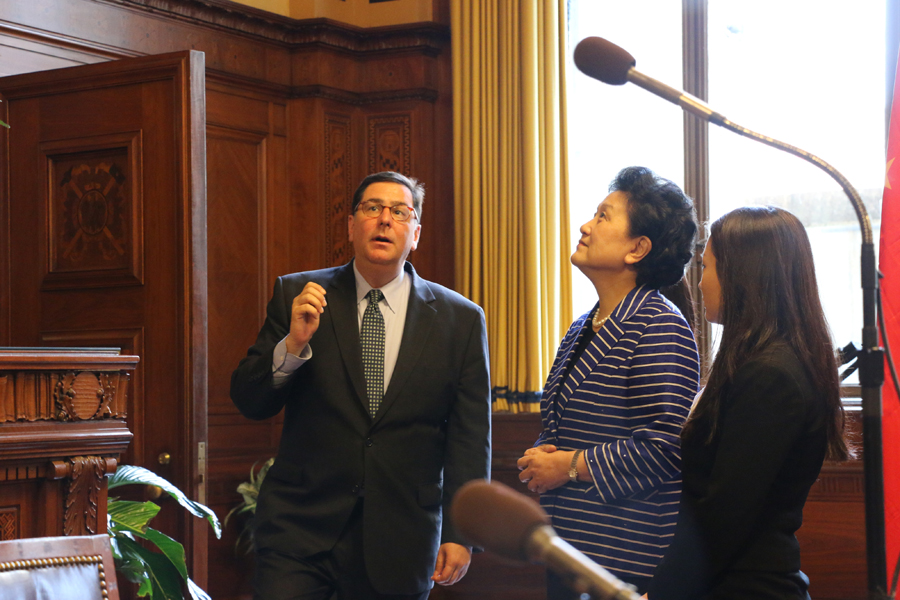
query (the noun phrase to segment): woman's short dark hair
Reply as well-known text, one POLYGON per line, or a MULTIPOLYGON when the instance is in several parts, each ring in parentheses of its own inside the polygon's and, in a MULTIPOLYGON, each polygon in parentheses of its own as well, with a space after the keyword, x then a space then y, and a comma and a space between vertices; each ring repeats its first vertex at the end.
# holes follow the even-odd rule
POLYGON ((424 199, 425 192, 424 187, 417 179, 392 171, 383 171, 366 176, 359 185, 354 194, 351 207, 351 215, 356 211, 361 201, 366 189, 372 184, 381 182, 394 183, 405 186, 411 193, 413 205, 417 218, 421 224, 422 212, 422 206, 424 199))
POLYGON ((630 233, 632 237, 646 236, 652 243, 651 252, 635 265, 637 273, 636 283, 656 289, 677 284, 684 275, 685 269, 692 257, 698 228, 692 200, 673 182, 658 176, 652 171, 644 167, 633 166, 622 169, 610 185, 609 192, 623 192, 628 198, 627 210, 630 223, 630 233))

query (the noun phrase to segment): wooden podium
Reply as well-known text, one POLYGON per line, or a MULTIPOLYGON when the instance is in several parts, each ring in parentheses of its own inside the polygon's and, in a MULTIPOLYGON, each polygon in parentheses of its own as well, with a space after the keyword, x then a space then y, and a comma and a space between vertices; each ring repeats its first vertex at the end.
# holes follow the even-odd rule
POLYGON ((107 488, 106 475, 115 471, 119 455, 127 448, 132 436, 125 422, 128 381, 140 357, 120 355, 118 349, 26 348, 0 348, 0 540, 65 535, 92 535, 106 532, 107 488))

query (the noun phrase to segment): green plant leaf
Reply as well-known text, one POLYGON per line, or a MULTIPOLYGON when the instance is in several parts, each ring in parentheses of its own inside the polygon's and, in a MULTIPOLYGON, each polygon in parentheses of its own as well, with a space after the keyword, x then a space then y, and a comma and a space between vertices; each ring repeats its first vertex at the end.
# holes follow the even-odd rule
MULTIPOLYGON (((130 541, 127 537, 122 544, 111 533, 111 545, 114 549, 113 556, 116 570, 118 575, 123 577, 129 581, 139 584, 143 587, 145 583, 149 583, 149 576, 145 562, 138 553, 134 551, 128 542, 130 541)), ((146 593, 138 595, 146 595, 146 593)))
POLYGON ((211 600, 210 596, 203 590, 192 581, 193 580, 188 579, 187 582, 188 590, 193 600, 211 600))
MULTIPOLYGON (((143 562, 146 573, 145 581, 150 581, 150 596, 152 600, 184 600, 182 589, 182 579, 178 571, 167 556, 150 551, 134 541, 126 539, 121 541, 120 549, 130 555, 134 556, 143 562)), ((147 595, 146 584, 142 582, 141 587, 144 593, 139 595, 147 595)))
POLYGON ((117 531, 126 530, 142 537, 149 521, 159 513, 160 507, 151 501, 139 502, 114 499, 109 499, 107 511, 110 523, 110 528, 117 531))
POLYGON ((135 484, 151 485, 159 487, 179 502, 180 505, 196 516, 207 520, 214 531, 217 538, 221 538, 221 525, 216 515, 211 509, 204 505, 189 499, 183 492, 167 480, 144 468, 132 465, 122 465, 117 468, 116 472, 109 477, 108 488, 113 489, 122 485, 135 484))
POLYGON ((144 538, 156 545, 159 549, 170 561, 184 580, 188 580, 188 575, 184 548, 181 544, 170 537, 159 531, 148 527, 145 533, 144 538))
POLYGON ((255 479, 254 476, 254 469, 258 461, 254 463, 253 467, 251 467, 250 478, 250 482, 255 488, 258 491, 269 469, 274 463, 274 456, 266 461, 260 469, 255 479))

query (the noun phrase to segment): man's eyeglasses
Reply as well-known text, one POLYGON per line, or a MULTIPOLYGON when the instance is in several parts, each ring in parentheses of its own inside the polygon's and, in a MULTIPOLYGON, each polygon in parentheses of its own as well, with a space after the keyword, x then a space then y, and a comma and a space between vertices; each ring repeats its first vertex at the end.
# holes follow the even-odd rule
POLYGON ((392 219, 397 222, 407 222, 413 214, 418 218, 414 209, 404 204, 398 204, 390 206, 386 206, 376 202, 368 201, 362 203, 357 207, 357 211, 361 212, 364 218, 371 219, 380 217, 386 207, 392 219))

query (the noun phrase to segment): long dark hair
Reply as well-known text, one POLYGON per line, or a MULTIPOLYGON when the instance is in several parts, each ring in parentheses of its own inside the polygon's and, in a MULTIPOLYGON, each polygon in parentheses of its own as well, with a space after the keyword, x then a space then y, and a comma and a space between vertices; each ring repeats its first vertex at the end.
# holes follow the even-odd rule
POLYGON ((848 458, 848 449, 843 436, 844 414, 839 392, 839 376, 831 339, 820 301, 810 244, 804 227, 792 213, 775 207, 743 207, 722 216, 711 225, 709 239, 716 262, 716 271, 721 289, 718 317, 723 327, 720 347, 712 365, 707 385, 682 433, 683 440, 707 433, 706 444, 714 440, 721 392, 741 366, 774 344, 783 343, 791 348, 805 369, 827 412, 827 459, 842 460, 848 458))

